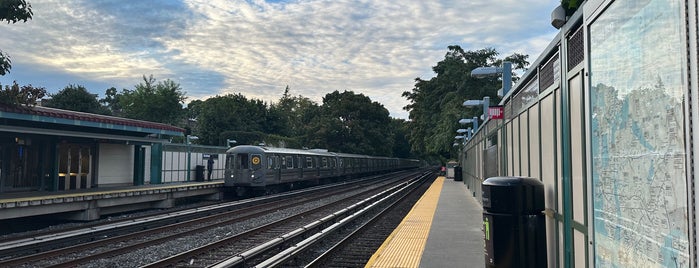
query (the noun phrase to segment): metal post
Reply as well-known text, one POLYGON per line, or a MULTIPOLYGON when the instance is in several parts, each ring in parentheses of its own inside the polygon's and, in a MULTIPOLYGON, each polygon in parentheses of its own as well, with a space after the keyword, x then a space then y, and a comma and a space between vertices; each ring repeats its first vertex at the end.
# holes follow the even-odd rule
POLYGON ((490 97, 486 96, 483 99, 483 113, 484 117, 483 120, 485 121, 489 119, 489 109, 490 97))
POLYGON ((186 149, 187 153, 186 174, 186 181, 188 182, 190 181, 191 165, 191 158, 190 143, 189 136, 187 136, 186 139, 186 149))
POLYGON ((191 171, 191 140, 196 140, 199 138, 196 136, 187 135, 186 138, 187 159, 187 169, 186 167, 187 172, 186 177, 186 181, 188 182, 190 181, 191 171))
POLYGON ((505 61, 503 62, 502 79, 502 89, 503 91, 502 96, 504 96, 510 91, 512 84, 512 71, 511 62, 505 61))

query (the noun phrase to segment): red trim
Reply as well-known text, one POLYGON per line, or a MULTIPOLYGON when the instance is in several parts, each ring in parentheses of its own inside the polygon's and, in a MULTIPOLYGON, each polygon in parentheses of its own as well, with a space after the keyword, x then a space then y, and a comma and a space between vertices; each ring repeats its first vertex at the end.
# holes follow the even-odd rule
POLYGON ((185 129, 165 124, 153 122, 131 119, 87 113, 37 106, 35 107, 17 107, 2 105, 0 105, 0 111, 13 113, 43 116, 57 118, 62 118, 76 120, 110 124, 128 126, 139 127, 180 132, 184 133, 185 129))

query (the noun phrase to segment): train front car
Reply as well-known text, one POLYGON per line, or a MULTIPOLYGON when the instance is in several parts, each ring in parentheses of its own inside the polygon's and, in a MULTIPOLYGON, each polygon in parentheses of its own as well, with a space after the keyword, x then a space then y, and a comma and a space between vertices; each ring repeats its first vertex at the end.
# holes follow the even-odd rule
POLYGON ((264 149, 260 147, 243 145, 234 147, 228 150, 226 156, 225 187, 233 187, 238 195, 241 196, 251 194, 247 191, 257 188, 263 188, 266 186, 264 164, 266 158, 264 149))

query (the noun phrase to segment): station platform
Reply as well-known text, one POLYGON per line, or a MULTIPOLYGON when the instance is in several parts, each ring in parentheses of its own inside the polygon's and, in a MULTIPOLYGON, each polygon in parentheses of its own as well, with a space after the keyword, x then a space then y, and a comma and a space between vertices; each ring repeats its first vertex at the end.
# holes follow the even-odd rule
POLYGON ((472 195, 462 181, 456 181, 439 176, 401 223, 374 254, 364 267, 389 268, 407 268, 418 267, 422 268, 441 267, 485 267, 482 212, 482 207, 472 195))
POLYGON ((174 206, 176 200, 181 198, 200 197, 212 200, 220 199, 220 189, 224 184, 223 179, 205 182, 185 182, 131 186, 101 187, 77 190, 52 192, 41 191, 6 193, 0 194, 0 220, 52 214, 59 218, 86 221, 98 219, 103 215, 150 208, 169 208, 174 206))

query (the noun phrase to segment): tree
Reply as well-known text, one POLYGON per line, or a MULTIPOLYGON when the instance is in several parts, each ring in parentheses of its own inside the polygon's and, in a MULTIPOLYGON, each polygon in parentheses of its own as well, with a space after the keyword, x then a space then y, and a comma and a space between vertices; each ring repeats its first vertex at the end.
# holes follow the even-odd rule
POLYGON ((36 106, 38 100, 42 99, 46 94, 45 88, 41 87, 34 87, 30 84, 31 85, 19 86, 14 80, 12 86, 7 85, 3 88, 0 84, 0 105, 3 105, 15 107, 36 106))
POLYGON ((310 144, 315 147, 325 148, 332 151, 382 156, 391 156, 393 147, 392 134, 389 127, 391 121, 387 109, 377 102, 372 102, 370 98, 362 94, 356 94, 350 91, 339 92, 335 91, 324 96, 321 108, 321 116, 311 124, 313 132, 308 134, 310 144))
MULTIPOLYGON (((0 3, 0 22, 5 21, 9 24, 10 23, 15 23, 21 21, 25 22, 32 18, 33 13, 31 9, 31 5, 24 0, 2 0, 0 3)), ((11 61, 9 55, 4 53, 0 49, 0 75, 4 75, 10 72, 11 66, 11 61)))
POLYGON ((153 76, 147 77, 144 74, 143 78, 144 82, 136 85, 134 90, 124 90, 116 97, 123 116, 129 118, 175 125, 180 125, 185 114, 183 107, 186 97, 179 84, 171 80, 167 79, 156 84, 156 80, 153 76))
POLYGON ((566 12, 566 16, 570 16, 574 14, 574 13, 578 8, 580 4, 583 0, 561 0, 561 5, 564 9, 566 12))
MULTIPOLYGON (((282 97, 274 107, 276 109, 280 112, 282 118, 280 123, 286 125, 286 131, 282 132, 278 132, 278 134, 293 137, 301 137, 308 133, 309 124, 320 114, 320 107, 317 103, 302 95, 296 96, 291 96, 289 87, 287 86, 282 97)), ((305 142, 306 138, 300 138, 305 142)))
POLYGON ((415 157, 411 154, 411 148, 410 143, 408 139, 409 127, 409 122, 401 119, 392 118, 389 128, 392 132, 391 139, 393 142, 392 155, 390 156, 401 158, 411 158, 415 157))
MULTIPOLYGON (((222 136, 223 133, 235 131, 247 133, 254 133, 252 132, 262 133, 267 111, 264 102, 257 100, 249 100, 241 94, 230 94, 222 96, 215 96, 204 101, 196 106, 198 127, 196 134, 200 138, 199 142, 203 144, 214 145, 221 145, 225 144, 226 139, 235 139, 241 144, 252 141, 243 140, 241 137, 222 136)), ((260 137, 260 135, 256 134, 253 137, 260 137)))
MULTIPOLYGON (((477 67, 486 66, 500 66, 503 59, 497 59, 498 52, 493 47, 474 51, 465 51, 459 46, 449 46, 445 58, 432 68, 437 75, 427 81, 416 77, 414 89, 403 93, 410 103, 404 109, 410 112, 410 132, 408 136, 412 147, 412 151, 422 157, 443 160, 449 157, 456 129, 460 128, 458 122, 459 118, 471 118, 482 113, 482 108, 462 108, 463 101, 470 99, 479 100, 486 96, 490 97, 492 103, 497 103, 501 99, 495 94, 502 85, 498 77, 493 77, 481 79, 471 77, 470 72, 477 67)), ((526 55, 514 54, 504 59, 513 62, 513 69, 518 70, 524 69, 528 64, 526 55)))
POLYGON ((122 110, 120 104, 119 106, 118 98, 119 94, 116 88, 112 87, 105 90, 105 97, 99 100, 99 103, 108 110, 110 115, 117 116, 122 116, 122 110))
POLYGON ((111 114, 107 108, 101 105, 97 99, 98 94, 91 94, 83 85, 73 85, 71 84, 55 94, 50 94, 51 98, 44 100, 43 105, 47 107, 90 113, 109 115, 111 114))

